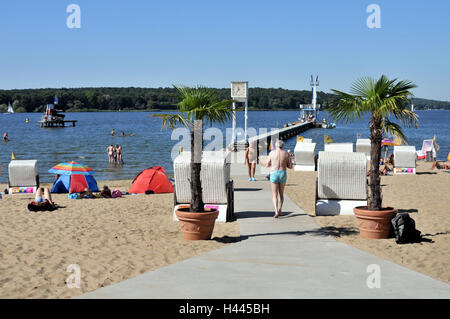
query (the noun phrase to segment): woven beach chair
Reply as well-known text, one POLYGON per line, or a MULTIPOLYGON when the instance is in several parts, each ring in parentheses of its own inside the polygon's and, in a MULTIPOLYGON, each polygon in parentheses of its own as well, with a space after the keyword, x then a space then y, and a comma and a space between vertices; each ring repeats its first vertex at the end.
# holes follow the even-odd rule
POLYGON ((295 162, 294 171, 315 171, 316 149, 316 143, 307 142, 303 141, 304 142, 297 142, 294 150, 295 158, 295 162))
POLYGON ((353 143, 329 143, 324 145, 324 151, 327 152, 353 152, 353 143))
MULTIPOLYGON (((201 179, 203 194, 203 201, 208 208, 215 208, 219 210, 218 222, 227 222, 234 219, 234 187, 230 175, 230 152, 212 152, 204 151, 202 156, 201 179)), ((189 204, 191 200, 190 181, 190 166, 191 152, 185 151, 174 159, 174 175, 175 181, 174 202, 175 206, 174 213, 174 219, 177 220, 175 212, 179 205, 184 205, 189 204)))
POLYGON ((8 170, 9 176, 8 180, 9 192, 11 194, 34 194, 39 186, 39 178, 37 166, 37 160, 13 160, 9 163, 8 170))
POLYGON ((356 152, 360 152, 365 154, 368 161, 369 159, 370 161, 371 143, 370 139, 357 139, 356 144, 356 152))
POLYGON ((366 196, 367 186, 367 163, 366 156, 360 152, 319 152, 318 165, 317 191, 316 210, 316 215, 352 215, 354 206, 367 206, 366 196))
POLYGON ((416 170, 416 155, 417 157, 415 146, 394 146, 394 174, 415 174, 416 170))

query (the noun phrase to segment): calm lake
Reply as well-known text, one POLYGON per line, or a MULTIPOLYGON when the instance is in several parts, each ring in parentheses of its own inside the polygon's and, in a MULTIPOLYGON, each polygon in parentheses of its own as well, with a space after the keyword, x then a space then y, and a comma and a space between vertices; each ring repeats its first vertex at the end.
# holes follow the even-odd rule
MULTIPOLYGON (((66 113, 66 120, 78 120, 77 127, 55 128, 40 128, 38 123, 42 114, 32 113, 0 114, 0 133, 8 132, 10 142, 0 142, 0 163, 3 168, 0 177, 0 182, 5 183, 8 179, 7 167, 13 151, 17 159, 37 159, 41 182, 49 182, 54 180, 54 176, 46 171, 60 162, 75 161, 83 163, 94 169, 96 180, 132 179, 143 169, 154 166, 163 166, 167 173, 173 173, 171 154, 172 149, 182 139, 178 134, 174 134, 175 140, 171 140, 172 130, 161 130, 161 119, 148 117, 152 112, 101 112, 97 113, 66 113), (123 148, 124 165, 118 166, 109 164, 106 149, 109 144, 120 144, 123 148), (110 132, 114 129, 117 136, 111 137, 110 132), (122 130, 127 136, 120 137, 122 130), (26 124, 25 118, 31 120, 26 124), (135 136, 128 135, 133 132, 135 136)), ((450 150, 450 111, 438 110, 434 111, 417 111, 419 118, 419 128, 405 128, 404 131, 411 145, 415 145, 417 149, 421 149, 423 139, 432 139, 436 133, 438 143, 441 147, 438 156, 438 160, 445 160, 450 150)), ((340 123, 333 129, 314 129, 304 132, 303 136, 316 142, 318 151, 323 150, 323 135, 327 134, 336 142, 355 142, 358 132, 364 138, 369 138, 368 119, 348 124, 340 123)), ((248 115, 248 126, 257 129, 264 128, 268 129, 282 127, 286 123, 293 123, 299 116, 299 111, 250 111, 248 115)), ((237 127, 244 127, 244 112, 237 112, 237 127)), ((286 142, 286 149, 293 150, 297 139, 293 138, 286 142)), ((231 123, 218 127, 225 134, 226 128, 231 128, 231 123)), ((328 118, 327 112, 321 112, 319 118, 328 118)))

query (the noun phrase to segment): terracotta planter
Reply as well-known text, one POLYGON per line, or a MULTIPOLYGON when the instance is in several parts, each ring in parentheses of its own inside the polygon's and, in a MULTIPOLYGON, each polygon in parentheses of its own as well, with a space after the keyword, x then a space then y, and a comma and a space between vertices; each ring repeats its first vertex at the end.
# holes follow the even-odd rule
POLYGON ((176 212, 177 218, 178 218, 183 237, 183 239, 187 241, 198 240, 204 240, 211 239, 215 223, 216 218, 218 217, 219 211, 213 209, 205 208, 205 212, 189 212, 189 207, 180 207, 176 212))
POLYGON ((354 207, 354 213, 357 218, 361 238, 378 239, 388 238, 390 232, 391 226, 391 221, 396 211, 394 208, 383 208, 380 210, 368 210, 366 206, 354 207))

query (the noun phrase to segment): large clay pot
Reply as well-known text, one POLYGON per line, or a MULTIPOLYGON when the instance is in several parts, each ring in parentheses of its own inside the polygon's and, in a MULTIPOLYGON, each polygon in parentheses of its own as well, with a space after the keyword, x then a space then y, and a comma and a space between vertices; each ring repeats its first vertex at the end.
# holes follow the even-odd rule
POLYGON ((216 209, 205 208, 205 212, 189 212, 189 207, 184 206, 177 209, 176 214, 179 221, 180 226, 184 240, 188 241, 197 240, 204 240, 211 239, 215 223, 216 218, 218 217, 219 211, 215 210, 216 209))
POLYGON ((383 208, 380 210, 368 210, 367 206, 360 206, 354 208, 354 213, 357 218, 361 238, 378 239, 388 238, 390 232, 391 226, 391 220, 396 212, 395 208, 383 208))

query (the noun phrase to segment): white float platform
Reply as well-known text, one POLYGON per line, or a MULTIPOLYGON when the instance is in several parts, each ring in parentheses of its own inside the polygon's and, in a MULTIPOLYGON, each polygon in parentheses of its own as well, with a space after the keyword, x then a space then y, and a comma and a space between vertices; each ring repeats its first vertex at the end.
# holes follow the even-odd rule
POLYGON ((357 200, 336 200, 318 199, 316 202, 316 216, 326 216, 349 215, 354 215, 353 208, 360 206, 367 206, 367 201, 357 200))
POLYGON ((315 171, 315 165, 295 165, 294 167, 294 171, 315 171))

